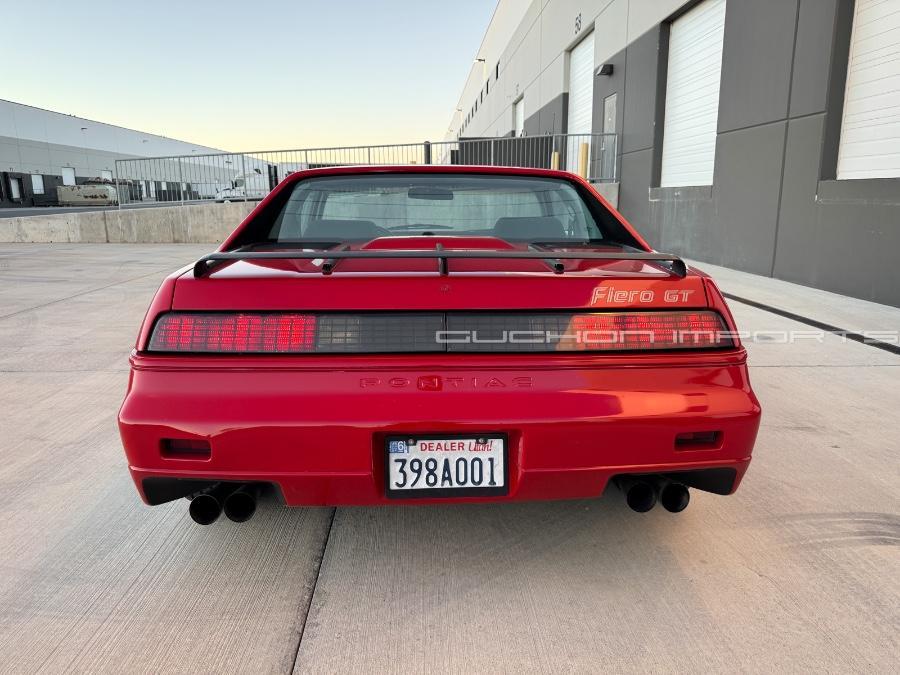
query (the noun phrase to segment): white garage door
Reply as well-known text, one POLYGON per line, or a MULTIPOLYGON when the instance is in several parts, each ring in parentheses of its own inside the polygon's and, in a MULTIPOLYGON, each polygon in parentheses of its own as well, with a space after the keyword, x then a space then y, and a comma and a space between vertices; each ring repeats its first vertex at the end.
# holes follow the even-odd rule
MULTIPOLYGON (((569 72, 569 91, 567 115, 567 130, 569 134, 590 134, 592 129, 593 77, 594 55, 594 36, 593 31, 579 43, 570 53, 569 72)), ((578 168, 579 147, 581 143, 589 143, 590 137, 570 138, 567 150, 567 170, 575 172, 578 168)))
POLYGON ((850 179, 900 177, 900 0, 857 0, 853 25, 842 125, 837 174, 838 179, 850 179))
POLYGON ((661 176, 661 187, 712 185, 713 180, 726 4, 725 0, 706 0, 672 23, 670 31, 661 176))
POLYGON ((520 98, 517 102, 514 103, 514 135, 517 137, 524 135, 524 99, 520 98))

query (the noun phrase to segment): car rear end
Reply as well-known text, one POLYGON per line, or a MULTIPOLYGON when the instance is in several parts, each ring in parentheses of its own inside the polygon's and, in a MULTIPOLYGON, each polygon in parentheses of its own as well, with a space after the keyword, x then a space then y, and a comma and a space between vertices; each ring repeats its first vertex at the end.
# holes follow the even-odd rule
POLYGON ((725 495, 735 491, 749 463, 761 411, 748 382, 746 358, 727 307, 712 281, 697 271, 680 269, 676 258, 657 255, 587 184, 559 172, 444 168, 305 171, 266 199, 221 249, 233 257, 207 260, 167 278, 150 308, 132 357, 132 374, 119 422, 132 476, 144 500, 152 504, 194 494, 224 494, 242 486, 274 485, 291 506, 585 498, 599 496, 614 478, 638 511, 669 489, 668 505, 677 511, 686 493, 668 486, 691 486, 725 495), (298 236, 284 236, 298 186, 319 178, 294 212, 298 236), (544 202, 548 188, 536 180, 563 182, 567 187, 544 202), (573 215, 568 201, 583 201, 573 215), (367 231, 374 215, 379 229, 367 231))

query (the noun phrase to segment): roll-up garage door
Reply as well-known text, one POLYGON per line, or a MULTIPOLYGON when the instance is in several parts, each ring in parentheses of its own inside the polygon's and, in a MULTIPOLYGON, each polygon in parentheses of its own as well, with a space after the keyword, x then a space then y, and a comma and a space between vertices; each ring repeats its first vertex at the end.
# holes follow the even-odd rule
POLYGON ((879 0, 857 0, 855 7, 843 115, 837 174, 837 179, 851 179, 900 177, 900 2, 879 0))
POLYGON ((661 176, 661 187, 711 185, 713 181, 726 4, 725 0, 705 0, 672 23, 670 30, 661 176))
MULTIPOLYGON (((594 53, 594 36, 593 31, 570 51, 569 72, 569 92, 567 114, 567 133, 572 134, 590 134, 592 129, 593 77, 594 53)), ((568 142, 566 166, 569 171, 577 172, 578 167, 579 150, 581 143, 590 143, 590 136, 570 138, 568 142)))
POLYGON ((514 103, 514 135, 517 137, 522 136, 524 132, 524 99, 520 98, 517 102, 514 103))

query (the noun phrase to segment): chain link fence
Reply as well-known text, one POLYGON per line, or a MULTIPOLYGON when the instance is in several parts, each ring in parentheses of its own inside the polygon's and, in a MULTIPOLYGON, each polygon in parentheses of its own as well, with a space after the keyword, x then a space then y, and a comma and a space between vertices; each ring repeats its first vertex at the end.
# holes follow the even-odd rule
POLYGON ((191 203, 201 201, 240 201, 261 199, 283 179, 294 172, 315 168, 360 165, 476 165, 563 169, 576 173, 593 182, 614 182, 617 178, 617 134, 558 134, 552 135, 472 139, 447 142, 299 149, 240 153, 196 154, 177 156, 116 160, 116 181, 120 205, 144 202, 164 202, 191 203))

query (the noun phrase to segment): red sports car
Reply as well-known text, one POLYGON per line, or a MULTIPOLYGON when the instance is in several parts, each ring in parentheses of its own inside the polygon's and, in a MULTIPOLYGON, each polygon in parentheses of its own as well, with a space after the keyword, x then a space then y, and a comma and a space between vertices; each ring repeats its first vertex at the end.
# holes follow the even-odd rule
POLYGON ((550 170, 464 166, 328 167, 293 173, 264 199, 217 251, 166 278, 151 304, 131 358, 131 378, 118 421, 133 480, 148 505, 189 496, 195 521, 211 523, 222 511, 235 522, 251 517, 259 490, 272 485, 288 505, 359 505, 599 497, 612 480, 635 511, 647 511, 658 502, 674 513, 688 505, 689 487, 721 494, 733 493, 748 467, 761 412, 749 382, 745 355, 722 295, 710 278, 673 255, 654 252, 629 223, 586 182, 569 173, 550 170))

